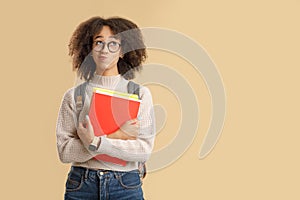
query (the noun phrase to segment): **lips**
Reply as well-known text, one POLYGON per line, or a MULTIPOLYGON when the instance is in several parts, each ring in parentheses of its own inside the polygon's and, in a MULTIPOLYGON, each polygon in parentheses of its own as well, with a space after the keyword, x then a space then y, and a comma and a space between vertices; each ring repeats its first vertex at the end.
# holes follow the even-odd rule
POLYGON ((100 60, 104 60, 108 58, 109 57, 105 56, 102 55, 100 56, 99 57, 100 60))

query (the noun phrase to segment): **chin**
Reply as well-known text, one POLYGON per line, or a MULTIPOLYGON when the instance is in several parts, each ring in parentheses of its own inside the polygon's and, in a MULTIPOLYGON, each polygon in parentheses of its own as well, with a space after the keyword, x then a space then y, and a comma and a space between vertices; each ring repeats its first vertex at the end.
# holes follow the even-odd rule
POLYGON ((100 64, 102 65, 97 65, 97 70, 104 72, 104 71, 109 70, 114 67, 111 66, 109 65, 100 64))

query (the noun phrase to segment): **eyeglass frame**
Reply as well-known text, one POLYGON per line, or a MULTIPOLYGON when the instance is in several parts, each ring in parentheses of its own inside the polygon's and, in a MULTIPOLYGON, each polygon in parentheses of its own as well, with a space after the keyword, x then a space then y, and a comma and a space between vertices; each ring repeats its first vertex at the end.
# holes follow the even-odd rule
POLYGON ((93 47, 94 50, 98 52, 102 51, 106 45, 107 46, 107 50, 108 49, 110 53, 115 53, 119 51, 121 47, 121 43, 114 41, 105 42, 103 41, 94 41, 95 47, 93 47), (110 46, 109 48, 109 44, 112 44, 110 43, 114 43, 118 44, 118 49, 115 51, 111 51, 110 46), (103 45, 99 50, 95 50, 95 49, 97 46, 97 42, 101 42, 103 45))

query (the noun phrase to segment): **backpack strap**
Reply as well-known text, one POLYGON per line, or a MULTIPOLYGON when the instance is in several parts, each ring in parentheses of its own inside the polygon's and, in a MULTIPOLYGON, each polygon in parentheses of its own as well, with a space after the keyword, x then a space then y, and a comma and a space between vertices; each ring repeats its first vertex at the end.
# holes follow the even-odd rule
MULTIPOLYGON (((132 81, 129 81, 127 86, 128 92, 128 93, 132 94, 136 94, 137 95, 139 99, 141 99, 140 96, 140 85, 132 81)), ((146 166, 145 162, 138 162, 138 168, 140 176, 141 179, 145 178, 145 177, 147 173, 146 166)))
POLYGON ((85 82, 81 84, 76 87, 74 93, 74 99, 76 107, 76 111, 79 112, 82 110, 84 104, 85 98, 86 87, 88 83, 89 82, 85 82))
MULTIPOLYGON (((129 81, 127 86, 128 92, 128 93, 132 94, 136 94, 137 95, 139 99, 141 99, 140 96, 140 85, 132 81, 129 81)), ((147 173, 146 166, 145 162, 138 162, 138 166, 139 174, 141 179, 145 178, 145 177, 147 173)))
POLYGON ((140 88, 139 84, 136 83, 132 81, 129 81, 127 87, 127 92, 131 94, 136 94, 140 100, 140 88))

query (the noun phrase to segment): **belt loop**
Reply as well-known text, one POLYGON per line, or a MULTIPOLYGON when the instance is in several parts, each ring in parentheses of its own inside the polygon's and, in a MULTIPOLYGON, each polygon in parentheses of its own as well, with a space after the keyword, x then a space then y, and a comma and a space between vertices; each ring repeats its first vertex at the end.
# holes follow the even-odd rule
POLYGON ((88 178, 89 169, 87 168, 86 167, 85 176, 85 180, 89 179, 88 178))
POLYGON ((119 180, 119 176, 120 177, 118 173, 114 171, 113 172, 113 173, 116 179, 119 180))

